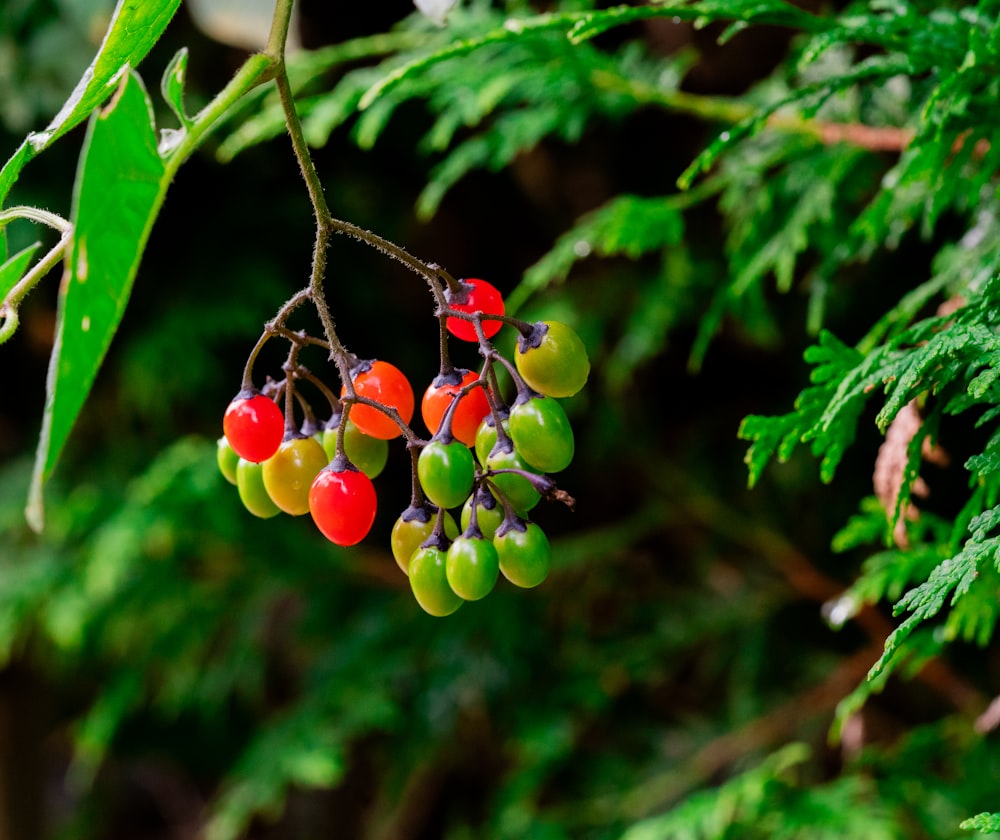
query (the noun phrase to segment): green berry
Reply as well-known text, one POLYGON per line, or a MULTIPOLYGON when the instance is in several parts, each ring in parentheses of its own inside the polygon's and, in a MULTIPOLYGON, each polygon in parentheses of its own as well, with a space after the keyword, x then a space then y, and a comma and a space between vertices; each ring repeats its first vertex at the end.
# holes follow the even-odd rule
POLYGON ((409 578, 413 595, 423 610, 433 616, 444 617, 454 612, 463 604, 463 599, 452 590, 447 580, 446 563, 446 552, 439 547, 422 546, 414 553, 409 564, 409 578))
POLYGON ((511 410, 509 423, 510 433, 517 451, 528 464, 544 473, 560 472, 572 462, 575 446, 573 432, 564 409, 556 399, 539 396, 516 402, 511 410))
POLYGON ((478 531, 467 532, 452 542, 446 553, 446 575, 449 586, 457 595, 466 600, 473 601, 483 598, 494 588, 499 574, 499 556, 493 544, 478 531))
POLYGON ((519 521, 505 523, 498 531, 492 542, 498 554, 500 571, 512 583, 523 588, 530 588, 538 585, 544 581, 548 574, 551 566, 551 549, 546 535, 536 524, 519 521))
POLYGON ((237 488, 241 500, 248 511, 259 518, 271 518, 282 511, 270 497, 264 485, 262 474, 263 464, 240 458, 237 464, 237 488))
POLYGON ((234 485, 238 482, 236 473, 239 456, 232 447, 224 435, 217 440, 217 462, 219 469, 225 480, 234 485))

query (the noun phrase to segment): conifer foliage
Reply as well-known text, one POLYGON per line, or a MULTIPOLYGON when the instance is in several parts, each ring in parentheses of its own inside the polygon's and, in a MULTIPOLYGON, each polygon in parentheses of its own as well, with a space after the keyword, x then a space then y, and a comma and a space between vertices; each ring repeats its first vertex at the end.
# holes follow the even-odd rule
MULTIPOLYGON (((16 334, 23 300, 57 264, 65 270, 41 435, 30 484, 27 519, 41 530, 44 494, 126 310, 151 231, 178 170, 212 135, 218 160, 226 163, 290 132, 300 157, 347 131, 360 150, 373 150, 418 109, 429 173, 415 205, 418 218, 431 225, 454 189, 473 174, 505 172, 534 148, 570 148, 598 129, 622 130, 644 109, 692 119, 707 138, 664 192, 614 194, 561 230, 505 297, 508 317, 555 300, 599 260, 619 261, 632 283, 602 322, 592 369, 606 399, 622 393, 679 336, 689 339, 688 369, 694 374, 710 362, 716 337, 734 329, 756 346, 774 346, 790 334, 810 336, 808 380, 782 413, 747 415, 739 428, 752 488, 808 450, 817 483, 831 483, 848 462, 874 472, 873 486, 833 541, 834 551, 869 555, 828 611, 836 627, 889 603, 897 623, 840 700, 832 733, 843 738, 871 696, 965 643, 984 657, 1000 618, 1000 144, 1000 4, 890 0, 828 4, 754 0, 693 0, 611 5, 583 0, 425 4, 387 31, 285 56, 290 1, 280 0, 270 41, 195 115, 186 110, 187 51, 180 50, 164 70, 160 93, 172 122, 157 127, 143 60, 167 30, 181 0, 120 1, 94 63, 46 129, 29 134, 0 171, 0 342, 16 334), (696 49, 660 50, 649 33, 662 26, 711 31, 722 46, 759 26, 782 32, 788 44, 774 67, 736 96, 694 92, 686 83, 700 59, 696 49), (7 200, 31 163, 87 121, 69 218, 7 200), (908 247, 921 250, 910 276, 885 278, 892 299, 868 322, 841 332, 853 300, 875 293, 881 267, 908 247), (27 221, 52 227, 57 241, 8 252, 6 226, 27 221), (949 460, 960 488, 942 509, 925 503, 933 472, 949 460), (689 234, 707 212, 719 221, 718 248, 705 247, 689 234), (875 427, 883 442, 876 456, 857 443, 875 427), (955 462, 948 440, 954 433, 970 448, 955 462)), ((901 837, 1000 832, 1000 800, 973 781, 945 802, 915 803, 910 788, 942 760, 935 743, 972 763, 996 766, 986 734, 998 721, 967 707, 964 730, 951 719, 932 721, 885 752, 866 755, 835 778, 809 784, 809 747, 795 742, 730 772, 724 784, 690 794, 651 758, 625 798, 586 786, 586 808, 562 801, 547 812, 548 782, 568 775, 578 736, 550 717, 509 723, 524 740, 505 757, 506 791, 491 799, 487 837, 657 837, 901 837)), ((119 726, 147 703, 160 710, 214 709, 263 691, 264 675, 225 665, 252 655, 255 608, 277 592, 310 590, 320 564, 269 571, 240 586, 199 589, 186 623, 160 639, 167 652, 146 683, 147 651, 116 631, 118 617, 129 615, 134 636, 155 635, 156 610, 178 609, 184 580, 165 566, 130 577, 146 532, 157 533, 156 504, 180 518, 195 514, 211 491, 202 448, 185 439, 146 466, 117 513, 92 528, 79 591, 67 591, 60 562, 51 551, 16 548, 40 562, 11 572, 1 646, 6 662, 37 636, 64 655, 98 651, 112 674, 77 730, 81 775, 96 774, 119 726), (227 656, 215 658, 203 645, 213 635, 227 656)), ((240 838, 258 815, 280 813, 290 789, 339 785, 358 745, 402 728, 407 714, 435 715, 405 705, 400 688, 431 674, 445 708, 465 689, 453 670, 476 659, 487 697, 505 699, 515 677, 493 678, 495 662, 468 638, 447 651, 429 634, 421 664, 387 655, 369 668, 369 651, 397 651, 413 627, 379 620, 383 603, 349 616, 351 643, 328 654, 302 653, 310 688, 248 737, 211 802, 207 837, 240 838)), ((684 630, 663 629, 662 649, 712 638, 693 608, 684 630)), ((309 602, 305 625, 325 628, 321 614, 358 608, 346 594, 309 602)), ((340 229, 413 266, 413 257, 397 246, 346 222, 340 229)), ((506 655, 537 655, 537 645, 507 640, 506 655)), ((641 681, 649 662, 620 661, 608 659, 641 681)), ((476 627, 495 642, 506 624, 486 618, 476 627)), ((249 566, 282 551, 264 540, 249 566)), ((499 596, 505 617, 524 616, 499 596)))

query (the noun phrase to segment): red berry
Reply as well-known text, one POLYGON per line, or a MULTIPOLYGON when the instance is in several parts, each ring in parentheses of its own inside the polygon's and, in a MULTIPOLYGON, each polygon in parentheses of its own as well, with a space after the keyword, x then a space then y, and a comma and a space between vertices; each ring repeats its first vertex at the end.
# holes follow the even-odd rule
POLYGON ((259 463, 268 459, 276 452, 284 437, 284 415, 274 401, 258 392, 252 391, 245 391, 236 396, 226 409, 223 422, 225 436, 233 450, 241 457, 248 461, 259 463))
MULTIPOLYGON (((378 360, 367 363, 352 375, 355 393, 397 410, 404 423, 408 423, 412 417, 415 405, 413 390, 406 376, 395 366, 387 362, 378 360)), ((349 418, 359 430, 373 438, 388 440, 400 436, 402 432, 398 425, 387 415, 372 406, 356 403, 351 407, 349 418)), ((346 388, 342 388, 341 397, 346 396, 346 388)))
MULTIPOLYGON (((478 375, 472 371, 455 370, 452 376, 437 376, 422 396, 421 411, 425 425, 432 435, 437 432, 443 416, 450 405, 454 397, 462 388, 478 379, 478 375)), ((484 388, 477 387, 461 398, 453 413, 451 430, 453 437, 470 447, 474 444, 477 430, 482 419, 491 411, 484 388)))
MULTIPOLYGON (((461 294, 452 294, 449 289, 446 293, 446 300, 450 308, 462 312, 473 313, 477 312, 493 315, 503 315, 505 310, 503 298, 499 291, 491 284, 484 280, 472 278, 461 281, 464 289, 461 294)), ((446 328, 455 337, 465 341, 478 342, 478 337, 473 323, 456 317, 447 317, 446 328)), ((481 323, 485 337, 490 338, 500 331, 503 324, 501 320, 485 319, 481 323)))
POLYGON ((314 522, 327 539, 338 545, 349 546, 360 542, 368 533, 374 521, 377 508, 377 499, 373 483, 362 471, 349 468, 338 468, 335 462, 317 474, 309 493, 309 508, 314 522))

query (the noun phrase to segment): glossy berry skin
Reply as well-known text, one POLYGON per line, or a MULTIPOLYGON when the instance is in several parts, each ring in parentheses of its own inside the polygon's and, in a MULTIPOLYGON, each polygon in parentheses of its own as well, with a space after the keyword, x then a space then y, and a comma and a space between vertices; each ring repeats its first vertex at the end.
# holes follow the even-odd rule
POLYGON ((432 546, 425 546, 417 549, 409 562, 409 580, 414 597, 423 610, 433 616, 442 617, 454 613, 465 601, 451 589, 447 579, 445 550, 432 546))
MULTIPOLYGON (((497 441, 497 433, 494 417, 491 413, 484 417, 477 430, 474 447, 478 461, 481 465, 485 464, 497 441)), ((502 421, 502 427, 509 435, 509 423, 505 412, 502 421)))
POLYGON ((284 436, 284 415, 274 401, 258 392, 244 390, 227 407, 223 420, 223 427, 225 436, 236 453, 246 460, 259 463, 264 461, 276 452, 284 436))
POLYGON ((575 447, 573 431, 565 411, 556 399, 539 396, 516 402, 510 411, 509 432, 517 451, 529 465, 545 473, 554 473, 565 469, 573 459, 575 447))
POLYGON ((511 583, 523 588, 531 588, 543 582, 551 569, 551 550, 546 534, 535 524, 521 521, 508 528, 502 527, 492 540, 498 554, 500 571, 511 583))
POLYGON ((245 508, 256 517, 266 519, 275 516, 281 512, 280 508, 273 502, 264 486, 262 475, 262 465, 245 459, 240 458, 237 464, 236 473, 238 494, 245 508))
POLYGON ((446 554, 446 575, 448 584, 453 591, 464 600, 473 601, 482 599, 493 590, 499 575, 499 556, 491 541, 478 532, 474 534, 467 532, 454 540, 449 547, 446 554))
POLYGON ((471 493, 474 481, 475 465, 473 457, 469 449, 458 440, 446 444, 440 440, 433 440, 422 449, 417 462, 417 473, 421 487, 429 500, 437 506, 447 509, 462 505, 471 493))
POLYGON ((463 530, 468 529, 471 522, 471 517, 473 502, 477 501, 477 523, 480 530, 486 538, 491 540, 504 518, 504 509, 488 490, 481 489, 467 500, 461 511, 460 523, 463 530))
MULTIPOLYGON (((388 459, 389 445, 386 440, 374 438, 361 432, 349 418, 344 430, 344 449, 346 456, 351 463, 373 480, 383 471, 388 459)), ((335 458, 339 424, 339 419, 321 433, 321 443, 330 462, 335 458)))
MULTIPOLYGON (((540 501, 541 495, 526 478, 515 473, 501 473, 490 476, 490 480, 498 487, 518 514, 524 515, 540 501)), ((487 469, 513 469, 534 472, 513 448, 505 450, 496 447, 489 456, 485 465, 487 469)))
POLYGON ((309 511, 309 498, 310 488, 315 477, 330 462, 323 448, 313 437, 295 437, 284 440, 276 453, 262 464, 262 475, 264 486, 272 500, 283 511, 294 516, 303 515, 309 511))
MULTIPOLYGON (((505 310, 503 298, 499 291, 487 281, 475 278, 461 280, 464 288, 461 300, 446 290, 446 301, 451 309, 469 313, 480 312, 493 315, 503 315, 505 310)), ((456 317, 447 317, 446 322, 446 329, 457 338, 470 342, 478 342, 478 337, 473 323, 456 317)), ((501 320, 485 319, 481 321, 485 338, 491 338, 500 330, 503 324, 501 320)))
MULTIPOLYGON (((427 428, 432 435, 438 431, 442 418, 454 399, 454 395, 464 387, 478 379, 477 373, 467 370, 453 372, 460 376, 436 377, 424 393, 421 404, 421 414, 427 428)), ((474 446, 477 429, 484 417, 491 411, 484 388, 478 387, 461 397, 452 415, 451 434, 467 446, 474 446)))
POLYGON ((377 508, 376 492, 371 480, 363 472, 349 467, 342 462, 335 461, 317 475, 309 490, 309 510, 316 525, 327 539, 340 546, 349 546, 357 544, 368 534, 374 522, 377 508))
MULTIPOLYGON (((415 404, 414 393, 406 376, 396 366, 384 361, 376 360, 368 363, 357 372, 352 374, 355 392, 359 395, 396 409, 404 423, 409 423, 413 415, 415 404)), ((354 404, 350 412, 350 418, 358 429, 365 434, 378 439, 389 440, 401 435, 401 429, 391 418, 377 409, 366 405, 354 404)), ((342 388, 341 397, 346 396, 346 388, 342 388)))
POLYGON ((559 321, 543 321, 534 325, 531 335, 520 337, 515 350, 515 364, 523 379, 533 390, 551 397, 569 397, 581 390, 589 376, 590 362, 583 342, 571 327, 559 321))
POLYGON ((236 470, 239 458, 224 435, 217 442, 217 462, 220 472, 228 483, 235 485, 237 481, 236 470))
MULTIPOLYGON (((437 513, 436 509, 425 507, 411 507, 404 511, 393 526, 391 533, 390 544, 393 555, 400 569, 407 575, 412 556, 422 543, 428 540, 433 530, 437 513)), ((452 540, 459 535, 458 527, 451 515, 445 512, 444 530, 447 537, 452 540)))

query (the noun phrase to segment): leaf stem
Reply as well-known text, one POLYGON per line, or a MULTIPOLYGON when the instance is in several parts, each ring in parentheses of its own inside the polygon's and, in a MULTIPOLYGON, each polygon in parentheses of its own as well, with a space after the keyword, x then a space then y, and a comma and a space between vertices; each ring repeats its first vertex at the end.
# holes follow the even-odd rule
POLYGON ((180 167, 198 146, 204 137, 218 122, 230 107, 252 89, 274 77, 276 64, 273 58, 263 52, 249 57, 226 86, 194 117, 190 126, 184 131, 181 139, 164 159, 165 172, 163 177, 167 183, 171 181, 180 167))
POLYGON ((19 324, 18 308, 21 301, 34 287, 60 260, 69 243, 72 232, 72 225, 64 232, 57 244, 17 282, 0 304, 0 344, 4 343, 14 334, 19 324))
POLYGON ((72 226, 70 222, 59 215, 43 209, 31 206, 13 206, 0 211, 0 229, 13 220, 24 219, 38 223, 45 224, 64 234, 69 232, 72 226))

